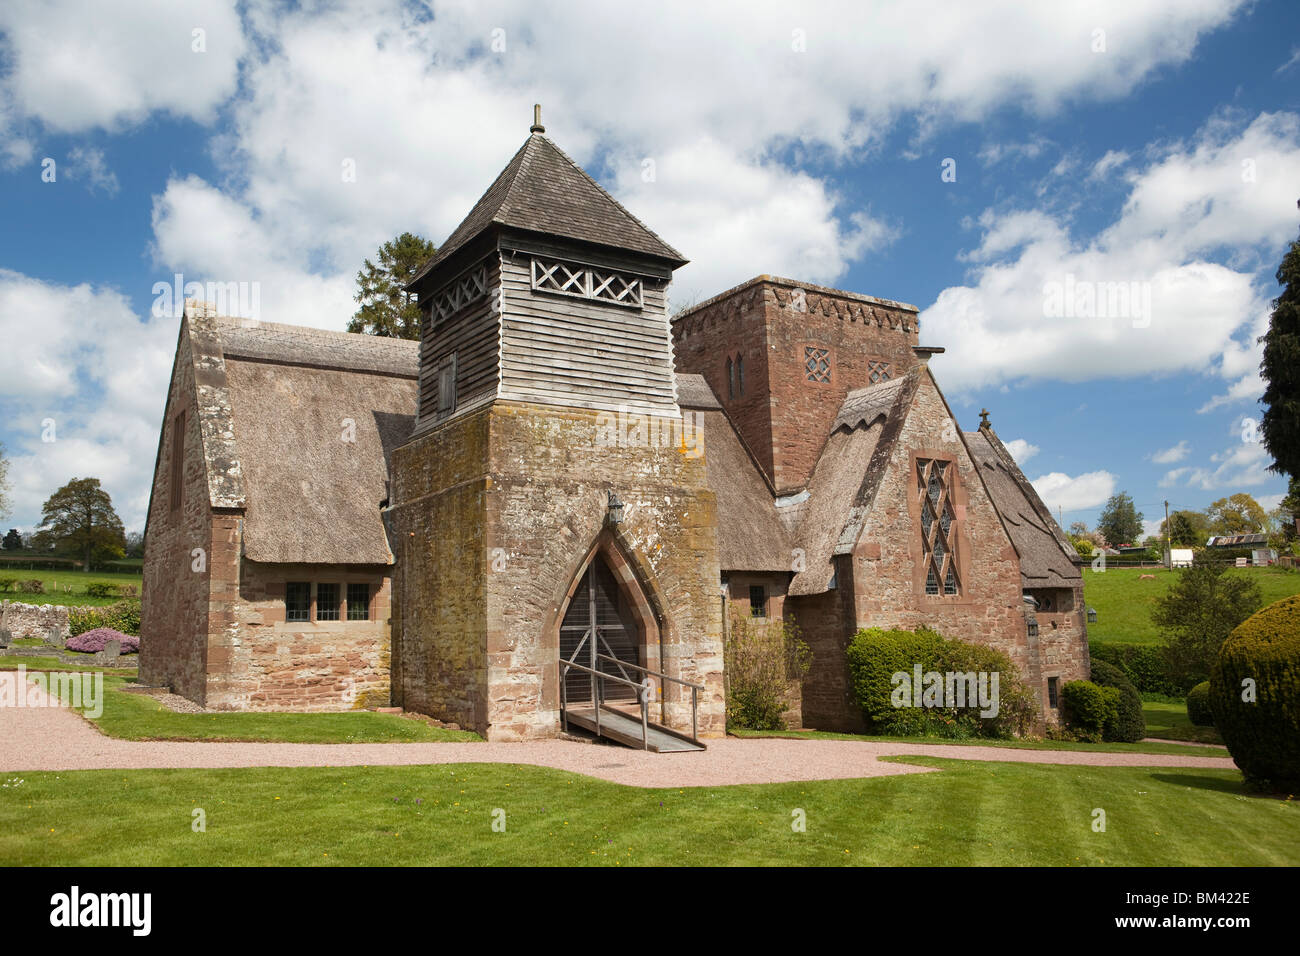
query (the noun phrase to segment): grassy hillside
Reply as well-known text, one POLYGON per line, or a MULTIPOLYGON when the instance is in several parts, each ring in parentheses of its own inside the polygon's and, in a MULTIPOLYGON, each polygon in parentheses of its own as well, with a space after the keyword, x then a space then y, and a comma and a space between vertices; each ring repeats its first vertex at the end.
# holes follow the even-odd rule
MULTIPOLYGON (((1098 622, 1087 627, 1090 642, 1121 642, 1147 644, 1159 643, 1161 634, 1150 618, 1155 600, 1170 588, 1178 572, 1162 569, 1110 569, 1099 573, 1085 567, 1083 574, 1085 603, 1098 611, 1098 622), (1140 580, 1143 574, 1154 575, 1153 580, 1140 580)), ((1268 604, 1300 592, 1300 571, 1272 567, 1262 568, 1229 569, 1228 574, 1248 577, 1257 582, 1263 595, 1263 603, 1268 604)))
POLYGON ((101 606, 114 603, 119 597, 97 598, 86 594, 86 587, 93 583, 104 583, 118 587, 129 586, 135 588, 135 596, 139 596, 142 584, 142 576, 138 574, 106 573, 86 573, 81 571, 16 568, 0 563, 0 581, 12 578, 19 582, 35 579, 42 581, 45 593, 33 594, 19 592, 17 583, 6 589, 0 587, 0 599, 36 605, 48 604, 74 606, 88 605, 101 606))

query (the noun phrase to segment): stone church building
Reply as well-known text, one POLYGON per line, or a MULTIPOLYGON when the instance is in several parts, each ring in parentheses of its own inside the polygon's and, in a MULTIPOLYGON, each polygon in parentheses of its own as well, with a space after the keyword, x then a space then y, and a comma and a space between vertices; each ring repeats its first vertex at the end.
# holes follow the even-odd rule
POLYGON ((410 285, 424 314, 418 343, 225 317, 198 303, 187 304, 176 350, 148 513, 140 677, 216 710, 340 710, 392 704, 506 740, 553 736, 593 698, 649 703, 649 720, 688 738, 725 732, 724 639, 734 615, 796 622, 814 657, 791 713, 804 726, 843 731, 861 727, 843 651, 858 628, 928 625, 946 635, 1007 651, 1038 694, 1044 720, 1055 720, 1057 686, 1089 674, 1079 558, 988 422, 962 432, 930 370, 914 306, 764 274, 672 316, 667 287, 685 258, 614 200, 535 126, 526 142, 410 285))

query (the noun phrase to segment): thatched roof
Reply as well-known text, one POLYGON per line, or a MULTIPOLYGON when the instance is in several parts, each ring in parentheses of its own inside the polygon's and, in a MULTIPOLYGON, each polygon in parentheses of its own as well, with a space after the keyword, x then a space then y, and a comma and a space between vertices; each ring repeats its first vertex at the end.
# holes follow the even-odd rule
POLYGON ((963 433, 969 449, 992 499, 1005 524, 1020 559, 1023 588, 1071 587, 1080 582, 1079 557, 1048 509, 991 427, 981 427, 977 432, 963 433))
POLYGON ((757 464, 727 417, 720 403, 703 377, 696 374, 679 374, 677 378, 678 402, 684 413, 703 428, 705 456, 711 486, 716 494, 720 566, 723 571, 770 571, 787 572, 791 569, 792 555, 790 539, 777 514, 772 493, 757 464))
POLYGON ((533 132, 465 218, 417 273, 407 288, 414 286, 439 264, 493 225, 572 239, 649 255, 679 266, 688 261, 630 213, 547 137, 533 132))
POLYGON ((788 593, 793 596, 818 594, 828 590, 834 572, 833 561, 835 554, 851 553, 874 501, 889 455, 915 393, 918 371, 914 370, 901 377, 848 393, 809 482, 807 499, 790 511, 790 520, 797 521, 796 540, 805 553, 805 570, 794 576, 788 593))
POLYGON ((236 508, 244 510, 244 553, 250 560, 279 563, 342 564, 392 564, 379 507, 387 495, 387 462, 393 448, 409 437, 417 410, 418 342, 219 317, 195 308, 186 315, 201 387, 220 401, 207 400, 211 424, 204 432, 205 453, 214 508, 236 508))

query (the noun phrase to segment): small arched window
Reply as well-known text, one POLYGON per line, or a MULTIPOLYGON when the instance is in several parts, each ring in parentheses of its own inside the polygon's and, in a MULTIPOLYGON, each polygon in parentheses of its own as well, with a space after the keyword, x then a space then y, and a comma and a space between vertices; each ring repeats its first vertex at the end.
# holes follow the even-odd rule
POLYGON ((726 364, 727 385, 728 399, 731 400, 735 398, 735 368, 732 359, 728 358, 726 364))
POLYGON ((736 362, 737 374, 738 393, 743 397, 744 391, 744 375, 743 356, 737 356, 736 362))

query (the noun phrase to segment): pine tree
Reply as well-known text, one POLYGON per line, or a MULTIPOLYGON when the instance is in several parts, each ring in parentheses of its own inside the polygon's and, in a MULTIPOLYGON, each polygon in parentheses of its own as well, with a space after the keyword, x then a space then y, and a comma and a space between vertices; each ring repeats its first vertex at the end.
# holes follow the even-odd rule
POLYGON ((432 243, 419 236, 407 232, 383 245, 378 252, 378 265, 367 258, 357 276, 357 302, 361 305, 348 326, 349 332, 410 339, 418 339, 420 335, 420 315, 416 298, 405 292, 404 287, 437 249, 432 243))
POLYGON ((1261 428, 1264 446, 1275 461, 1270 470, 1300 478, 1300 238, 1292 242, 1276 273, 1276 278, 1284 291, 1274 302, 1267 333, 1261 337, 1264 347, 1260 371, 1266 387, 1260 402, 1267 406, 1262 417, 1261 428))
POLYGON ((1142 534, 1142 514, 1136 511, 1132 498, 1125 492, 1121 492, 1109 498, 1098 519, 1097 529, 1112 546, 1136 543, 1142 534))

